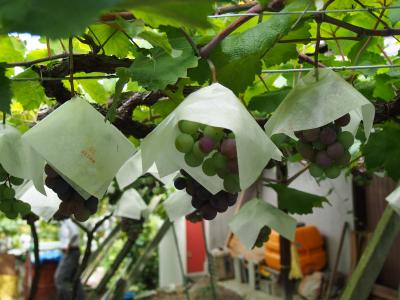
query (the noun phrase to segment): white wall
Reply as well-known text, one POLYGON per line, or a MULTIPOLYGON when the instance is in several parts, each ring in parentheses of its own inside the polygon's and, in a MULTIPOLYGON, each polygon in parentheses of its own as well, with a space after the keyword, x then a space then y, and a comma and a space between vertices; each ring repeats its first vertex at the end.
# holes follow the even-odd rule
MULTIPOLYGON (((158 248, 159 252, 159 287, 167 287, 173 285, 181 285, 183 282, 182 272, 181 272, 177 249, 173 234, 172 227, 166 234, 160 243, 158 248)), ((183 265, 184 271, 186 274, 186 232, 185 219, 184 217, 175 221, 175 229, 177 234, 180 254, 183 265)))
MULTIPOLYGON (((346 221, 350 223, 350 228, 353 228, 353 220, 352 213, 353 207, 351 178, 343 175, 333 180, 325 180, 319 183, 306 171, 292 183, 290 187, 327 197, 331 205, 325 204, 323 208, 315 208, 312 214, 306 215, 296 215, 294 216, 298 221, 314 225, 319 229, 325 238, 326 236, 329 266, 333 267, 340 240, 340 237, 343 225, 346 221)), ((338 270, 345 273, 349 272, 351 263, 350 258, 350 237, 349 232, 347 232, 338 270)), ((262 195, 265 200, 276 205, 276 193, 268 188, 264 188, 262 195)), ((294 174, 303 167, 298 164, 289 166, 289 176, 294 174)), ((274 169, 265 173, 266 177, 274 178, 274 169)))

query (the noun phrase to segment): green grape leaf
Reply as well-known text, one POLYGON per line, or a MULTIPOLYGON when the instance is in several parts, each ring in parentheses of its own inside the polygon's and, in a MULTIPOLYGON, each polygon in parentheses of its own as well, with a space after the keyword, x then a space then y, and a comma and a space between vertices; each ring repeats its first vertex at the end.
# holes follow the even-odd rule
MULTIPOLYGON (((13 99, 20 103, 24 108, 24 109, 31 110, 39 107, 42 102, 46 99, 46 96, 43 88, 39 81, 40 80, 34 81, 18 81, 14 80, 11 84, 11 87, 13 95, 13 99)), ((28 78, 38 78, 39 80, 39 75, 30 68, 28 68, 23 72, 13 78, 19 79, 28 78)))
POLYGON ((17 38, 4 35, 5 36, 0 36, 0 62, 16 62, 23 61, 24 59, 24 46, 21 41, 17 38))
POLYGON ((386 123, 382 129, 371 134, 367 144, 363 147, 362 151, 364 155, 367 168, 372 170, 377 169, 382 167, 386 170, 387 174, 395 180, 399 180, 400 178, 400 125, 393 123, 386 123))
POLYGON ((291 59, 297 59, 298 55, 295 44, 275 44, 265 55, 263 59, 265 66, 268 67, 281 64, 286 62, 290 60, 291 59))
MULTIPOLYGON (((82 89, 83 89, 85 93, 87 93, 92 100, 98 103, 103 104, 107 103, 108 97, 109 95, 102 84, 101 85, 97 79, 87 79, 85 80, 77 80, 77 81, 82 89)), ((105 75, 102 73, 85 73, 84 75, 88 76, 97 75, 105 75)), ((79 72, 74 76, 80 76, 79 72)))
POLYGON ((14 0, 12 1, 3 1, 0 5, 0 27, 3 32, 27 32, 32 34, 43 35, 53 38, 60 38, 82 33, 86 26, 96 21, 103 10, 113 7, 122 0, 88 0, 84 1, 78 0, 60 0, 56 1, 52 0, 14 0))
POLYGON ((269 184, 268 186, 274 189, 278 195, 279 208, 287 211, 292 214, 308 214, 313 212, 313 208, 321 208, 324 203, 329 203, 326 197, 324 197, 290 188, 285 185, 277 184, 269 184))
POLYGON ((265 114, 269 114, 273 112, 279 105, 287 95, 289 93, 290 89, 288 88, 285 88, 275 91, 268 92, 252 97, 249 103, 248 108, 250 110, 255 110, 259 112, 261 112, 265 114))
POLYGON ((5 76, 5 65, 1 63, 0 64, 0 111, 7 113, 10 113, 10 106, 12 97, 11 88, 10 89, 11 82, 9 78, 5 76))
POLYGON ((150 49, 151 57, 141 53, 137 56, 130 68, 132 80, 137 81, 142 86, 151 90, 164 89, 169 84, 174 84, 178 79, 187 77, 187 69, 196 67, 198 64, 198 57, 196 57, 190 44, 180 32, 176 30, 170 30, 167 34, 173 48, 177 50, 181 50, 181 54, 177 57, 173 57, 160 48, 156 48, 150 49))
POLYGON ((100 42, 100 45, 103 45, 103 48, 106 55, 115 55, 122 58, 126 57, 130 52, 134 54, 136 50, 135 48, 127 36, 121 31, 110 24, 95 24, 90 26, 92 32, 89 32, 89 35, 92 36, 95 42, 100 42))
POLYGON ((392 100, 395 96, 395 92, 390 81, 391 77, 385 74, 380 74, 375 76, 375 86, 373 92, 373 97, 388 101, 392 100))
POLYGON ((161 48, 166 52, 174 57, 181 55, 181 51, 173 49, 167 37, 166 33, 154 30, 144 25, 144 22, 141 20, 136 20, 132 22, 127 21, 122 19, 118 19, 117 24, 131 37, 138 37, 144 39, 150 43, 153 47, 157 47, 161 48))
MULTIPOLYGON (((260 60, 275 44, 280 38, 289 32, 297 17, 292 15, 277 15, 271 17, 265 22, 259 24, 241 33, 232 35, 223 40, 212 52, 210 57, 216 67, 217 78, 219 82, 231 89, 237 93, 242 92, 253 82, 255 75, 260 73, 261 69, 261 64, 260 60)), ((291 11, 304 10, 309 4, 309 0, 300 0, 287 5, 283 11, 291 11)))
POLYGON ((213 3, 216 1, 208 0, 145 0, 147 1, 139 0, 125 0, 124 5, 132 8, 134 16, 145 21, 145 23, 150 25, 153 27, 158 27, 161 25, 168 25, 179 28, 183 26, 205 28, 210 26, 207 19, 208 15, 213 12, 213 3))
POLYGON ((115 119, 117 111, 118 105, 120 104, 121 100, 121 94, 125 86, 129 81, 130 76, 129 72, 127 68, 118 68, 117 67, 116 72, 119 78, 115 86, 115 91, 113 97, 113 101, 106 115, 106 120, 108 120, 112 123, 115 119))
MULTIPOLYGON (((389 12, 388 16, 393 25, 395 25, 399 20, 400 22, 400 10, 398 9, 390 9, 389 12)), ((391 7, 392 6, 400 6, 400 0, 393 0, 391 7)))

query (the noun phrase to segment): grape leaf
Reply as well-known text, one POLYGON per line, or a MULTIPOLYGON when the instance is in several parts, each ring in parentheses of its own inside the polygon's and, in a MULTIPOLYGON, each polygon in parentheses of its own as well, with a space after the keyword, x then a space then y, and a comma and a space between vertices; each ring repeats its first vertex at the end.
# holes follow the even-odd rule
MULTIPOLYGON (((13 99, 19 102, 24 108, 24 109, 31 110, 39 107, 40 105, 46 98, 43 88, 38 79, 37 81, 12 81, 11 86, 12 91, 13 95, 13 99)), ((38 78, 39 80, 39 75, 30 68, 28 68, 23 72, 14 77, 18 79, 25 78, 38 78)))
MULTIPOLYGON (((103 85, 99 83, 99 81, 95 79, 89 79, 91 80, 85 79, 87 80, 77 80, 77 81, 82 88, 83 88, 84 92, 88 94, 92 100, 98 103, 103 104, 107 103, 108 98, 108 94, 103 85)), ((88 76, 104 75, 103 73, 85 73, 84 75, 88 76)), ((76 73, 75 76, 79 76, 82 74, 76 73)))
POLYGON ((400 153, 400 125, 393 123, 387 123, 382 128, 382 129, 371 134, 367 144, 363 148, 363 153, 365 157, 365 161, 367 168, 372 170, 384 167, 384 168, 389 176, 396 180, 400 180, 400 159, 399 161, 400 153))
POLYGON ((390 80, 392 78, 391 77, 385 74, 380 74, 375 76, 375 85, 373 93, 373 97, 383 99, 381 100, 389 101, 393 99, 395 95, 395 93, 390 80))
MULTIPOLYGON (((216 66, 217 80, 237 93, 242 92, 252 83, 256 74, 260 73, 261 67, 260 60, 268 50, 272 48, 281 37, 288 33, 290 29, 297 17, 292 15, 276 15, 248 30, 240 33, 231 35, 222 41, 212 52, 210 57, 216 66)), ((306 0, 300 0, 292 3, 285 7, 284 11, 304 10, 310 2, 306 0)))
POLYGON ((24 50, 24 46, 21 41, 17 38, 16 37, 4 36, 0 36, 0 63, 1 61, 8 62, 15 62, 22 61, 24 58, 23 54, 24 50))
POLYGON ((161 89, 165 88, 169 84, 173 84, 180 78, 187 77, 187 69, 196 67, 198 63, 198 57, 196 57, 190 44, 180 32, 174 29, 167 32, 168 37, 173 48, 177 50, 181 50, 181 55, 174 57, 172 57, 161 48, 156 48, 150 49, 151 57, 141 53, 138 55, 129 69, 131 73, 132 80, 137 81, 142 86, 152 90, 161 89))
MULTIPOLYGON (((389 12, 388 16, 393 25, 395 25, 399 20, 400 22, 400 10, 398 9, 390 9, 389 12)), ((393 0, 391 7, 392 6, 400 6, 400 0, 393 0)))
POLYGON ((268 92, 252 97, 249 103, 248 108, 248 109, 252 110, 256 110, 263 113, 268 114, 273 112, 279 105, 289 92, 291 90, 287 88, 284 88, 279 90, 275 91, 268 92))
POLYGON ((291 59, 297 59, 298 55, 295 44, 275 44, 265 55, 263 59, 264 63, 266 67, 277 65, 284 63, 290 60, 291 59))
POLYGON ((326 197, 316 195, 290 188, 285 185, 277 184, 269 184, 268 186, 274 189, 278 193, 278 198, 279 208, 287 211, 292 214, 308 214, 313 212, 313 208, 321 208, 324 203, 329 203, 326 197))
POLYGON ((0 3, 0 27, 3 32, 27 32, 33 34, 44 35, 53 38, 68 37, 75 34, 81 34, 86 26, 96 21, 103 10, 110 8, 117 4, 122 0, 88 0, 84 1, 78 0, 15 0, 11 1, 3 0, 0 3))
POLYGON ((128 83, 130 75, 128 69, 126 68, 118 68, 117 67, 116 72, 119 78, 115 86, 115 91, 113 97, 113 101, 106 115, 106 120, 108 120, 112 123, 115 119, 117 111, 117 108, 121 101, 121 95, 122 91, 127 83, 128 83))
POLYGON ((97 24, 90 26, 93 31, 88 34, 93 37, 94 41, 99 42, 103 47, 105 54, 110 55, 115 55, 122 58, 127 56, 130 52, 135 54, 136 49, 126 35, 110 24, 97 24))
POLYGON ((11 82, 9 78, 5 76, 5 64, 0 63, 0 111, 7 113, 10 113, 10 107, 12 95, 10 87, 11 82))
POLYGON ((174 50, 168 40, 166 33, 162 32, 156 31, 144 25, 144 22, 141 20, 136 20, 132 22, 128 22, 122 19, 117 20, 117 24, 122 27, 125 32, 131 37, 139 37, 144 39, 150 43, 153 47, 157 47, 161 48, 166 52, 172 56, 179 56, 182 51, 174 50))
POLYGON ((210 26, 207 19, 208 15, 213 12, 213 8, 212 4, 216 1, 208 0, 145 0, 147 1, 139 0, 126 0, 123 5, 131 7, 135 16, 136 17, 145 21, 145 22, 153 27, 158 27, 161 25, 168 25, 179 28, 183 26, 181 25, 192 27, 206 28, 210 26))

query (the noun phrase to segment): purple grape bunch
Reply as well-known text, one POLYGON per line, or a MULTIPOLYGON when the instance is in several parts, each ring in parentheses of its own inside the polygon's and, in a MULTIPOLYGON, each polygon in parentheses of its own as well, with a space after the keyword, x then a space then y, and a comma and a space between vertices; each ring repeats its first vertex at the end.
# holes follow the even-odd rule
POLYGON ((226 211, 229 207, 235 205, 237 198, 237 193, 230 193, 225 191, 221 191, 214 195, 206 189, 186 172, 183 170, 181 170, 181 175, 177 176, 174 181, 175 188, 179 190, 185 190, 192 197, 191 202, 192 206, 197 210, 187 216, 187 219, 193 222, 199 221, 200 219, 210 220, 214 219, 217 215, 217 213, 222 213, 226 211))
POLYGON ((349 164, 351 157, 349 149, 354 142, 354 138, 353 134, 347 131, 343 131, 342 127, 344 127, 349 124, 351 115, 347 114, 320 128, 316 128, 295 132, 296 137, 299 139, 296 145, 297 150, 302 157, 311 163, 309 169, 310 174, 316 178, 320 178, 325 175, 328 178, 333 179, 339 176, 342 169, 349 164))
POLYGON ((71 217, 72 214, 75 218, 75 219, 81 222, 87 221, 91 215, 97 212, 99 200, 93 196, 92 196, 86 200, 65 181, 48 163, 45 167, 46 178, 45 181, 46 186, 53 190, 61 201, 58 211, 54 214, 56 219, 61 219, 71 217))
POLYGON ((184 159, 186 164, 191 167, 201 167, 204 174, 208 176, 219 176, 223 181, 224 189, 229 192, 233 193, 240 192, 238 164, 235 135, 231 131, 223 128, 210 126, 195 122, 182 120, 177 124, 180 132, 175 139, 175 146, 178 151, 184 154, 184 159))

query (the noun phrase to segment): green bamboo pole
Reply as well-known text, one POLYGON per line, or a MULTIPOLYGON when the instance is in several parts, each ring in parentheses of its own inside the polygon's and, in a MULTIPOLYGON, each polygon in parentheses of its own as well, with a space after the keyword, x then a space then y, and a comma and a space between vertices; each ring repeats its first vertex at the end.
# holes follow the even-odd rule
POLYGON ((391 249, 394 241, 400 232, 400 216, 388 205, 385 210, 363 254, 352 275, 340 300, 364 300, 368 298, 375 282, 391 249))

